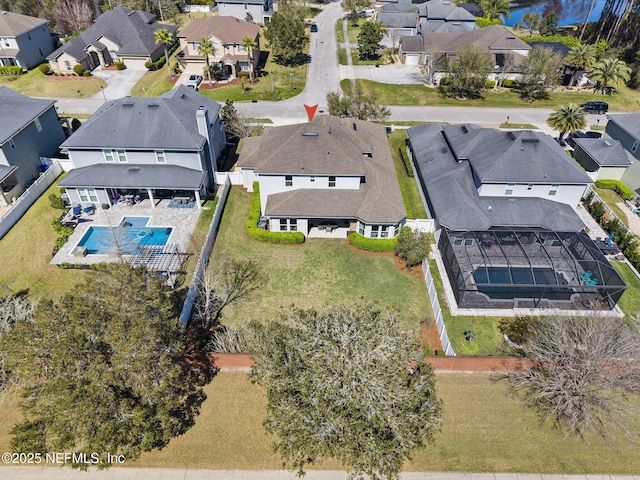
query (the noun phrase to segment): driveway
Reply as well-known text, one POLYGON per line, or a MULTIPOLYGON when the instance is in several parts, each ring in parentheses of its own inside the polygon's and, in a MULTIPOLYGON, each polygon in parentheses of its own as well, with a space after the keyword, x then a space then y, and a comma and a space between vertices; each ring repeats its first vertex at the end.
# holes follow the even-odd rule
POLYGON ((419 65, 412 65, 393 64, 389 65, 382 65, 377 67, 372 65, 362 65, 349 67, 340 64, 340 79, 351 78, 355 78, 375 81, 376 82, 391 84, 421 84, 425 83, 425 75, 421 73, 419 65), (350 75, 353 71, 353 77, 350 75))
POLYGON ((145 67, 137 67, 133 66, 122 70, 103 70, 101 66, 93 70, 92 75, 106 81, 107 85, 102 91, 95 94, 90 97, 94 99, 113 100, 121 98, 126 96, 130 96, 132 87, 138 82, 147 71, 145 67))

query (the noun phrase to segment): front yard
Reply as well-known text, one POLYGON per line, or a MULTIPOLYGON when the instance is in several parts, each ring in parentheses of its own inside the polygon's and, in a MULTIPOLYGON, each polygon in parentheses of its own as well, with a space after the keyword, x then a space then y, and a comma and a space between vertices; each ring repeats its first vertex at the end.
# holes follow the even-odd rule
POLYGON ((24 74, 16 76, 10 76, 4 75, 0 76, 0 86, 4 85, 28 96, 59 98, 85 98, 99 92, 101 87, 106 87, 106 82, 100 78, 94 77, 62 76, 56 76, 52 75, 46 76, 36 68, 24 74))

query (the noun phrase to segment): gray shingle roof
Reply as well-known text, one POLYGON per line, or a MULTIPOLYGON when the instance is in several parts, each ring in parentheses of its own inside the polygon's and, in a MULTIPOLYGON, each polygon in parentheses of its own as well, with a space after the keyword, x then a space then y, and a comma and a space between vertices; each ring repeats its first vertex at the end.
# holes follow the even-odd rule
POLYGON ((473 44, 493 53, 497 53, 504 50, 508 51, 515 50, 530 50, 531 48, 528 44, 518 38, 511 32, 505 28, 499 25, 493 25, 488 27, 473 30, 461 33, 424 33, 424 42, 429 51, 454 54, 463 46, 469 44, 473 44))
POLYGON ((92 25, 79 35, 63 45, 47 57, 47 60, 54 60, 62 54, 66 53, 79 60, 86 56, 85 48, 89 45, 101 45, 96 43, 100 37, 104 36, 120 46, 118 54, 122 56, 126 55, 146 57, 151 55, 162 47, 155 42, 155 31, 159 29, 165 29, 175 35, 177 31, 177 26, 155 23, 155 16, 146 12, 134 10, 124 7, 117 7, 101 14, 92 25))
POLYGON ((60 187, 83 188, 118 188, 141 189, 147 188, 158 189, 200 189, 204 184, 207 172, 174 165, 140 164, 117 165, 111 164, 96 164, 90 166, 73 169, 68 174, 60 183, 60 187))
POLYGON ((630 135, 636 139, 640 139, 640 113, 631 113, 629 114, 611 114, 607 115, 610 121, 616 124, 630 135))
POLYGON ((620 141, 611 139, 599 138, 576 138, 574 142, 581 148, 600 166, 628 166, 630 163, 625 150, 620 141))
POLYGON ((420 17, 427 17, 429 20, 434 19, 441 19, 449 21, 467 21, 474 22, 476 17, 463 8, 459 7, 450 1, 436 0, 431 0, 419 5, 420 17))
POLYGON ((0 165, 0 182, 4 181, 7 177, 9 177, 14 171, 18 169, 18 167, 16 166, 10 166, 0 165))
POLYGON ((0 36, 14 37, 31 30, 41 25, 48 23, 48 20, 24 15, 12 12, 2 11, 0 14, 0 36))
POLYGON ((219 112, 221 105, 182 85, 156 98, 137 98, 127 97, 106 103, 77 131, 61 145, 62 150, 112 148, 135 149, 200 150, 206 139, 199 134, 196 119, 196 112, 201 105, 207 108, 210 122, 213 123, 219 112))
MULTIPOLYGON (((450 229, 485 230, 493 226, 515 226, 538 227, 559 231, 579 231, 585 225, 569 205, 540 198, 492 197, 479 195, 474 181, 471 161, 457 161, 450 149, 450 137, 448 142, 442 130, 450 127, 436 124, 413 127, 407 131, 416 162, 418 173, 433 212, 440 224, 450 229)), ((467 125, 469 132, 479 130, 479 127, 467 125)), ((556 180, 546 179, 550 183, 556 180)), ((490 144, 490 150, 495 147, 490 144)))
POLYGON ((462 33, 477 29, 476 23, 471 22, 461 22, 439 21, 430 21, 426 22, 422 21, 418 27, 420 34, 429 33, 462 33))
POLYGON ((5 86, 0 86, 0 118, 6 119, 0 122, 0 146, 6 142, 17 133, 39 116, 54 105, 55 101, 32 98, 28 97, 5 86), (6 120, 11 118, 11 121, 6 120))
POLYGON ((388 28, 416 28, 419 18, 417 13, 382 12, 377 15, 377 19, 384 25, 388 28))
POLYGON ((366 181, 358 190, 348 191, 337 189, 320 191, 316 190, 299 190, 270 196, 267 204, 266 215, 281 214, 307 216, 328 216, 332 212, 338 217, 357 217, 367 222, 396 223, 405 218, 406 214, 387 140, 385 126, 348 118, 320 115, 309 123, 277 127, 266 127, 258 148, 254 145, 242 150, 238 163, 241 168, 253 168, 256 174, 327 175, 364 176, 366 181), (363 152, 372 152, 372 158, 365 156, 363 152))
POLYGON ((404 36, 400 37, 400 42, 402 47, 402 51, 405 53, 420 52, 424 52, 423 37, 419 35, 414 36, 404 36))

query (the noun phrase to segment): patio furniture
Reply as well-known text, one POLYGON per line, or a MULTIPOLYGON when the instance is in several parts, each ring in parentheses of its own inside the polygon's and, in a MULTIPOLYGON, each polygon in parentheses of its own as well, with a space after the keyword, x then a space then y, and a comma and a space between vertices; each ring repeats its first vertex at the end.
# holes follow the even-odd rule
POLYGON ((177 204, 187 204, 191 201, 191 197, 189 196, 176 196, 172 199, 175 200, 177 204))
POLYGON ((580 275, 579 277, 581 281, 585 282, 591 277, 592 273, 592 271, 586 271, 586 272, 580 275))
POLYGON ((134 195, 125 195, 124 198, 125 202, 127 206, 133 206, 134 199, 134 195))
POLYGON ((95 205, 92 204, 92 205, 85 206, 83 210, 85 214, 86 213, 90 215, 93 215, 95 212, 95 205))
POLYGON ((594 278, 595 279, 586 280, 585 283, 586 286, 596 286, 594 285, 598 284, 598 280, 594 278))
POLYGON ((82 210, 81 206, 79 205, 77 205, 73 207, 72 210, 73 215, 80 215, 82 210))

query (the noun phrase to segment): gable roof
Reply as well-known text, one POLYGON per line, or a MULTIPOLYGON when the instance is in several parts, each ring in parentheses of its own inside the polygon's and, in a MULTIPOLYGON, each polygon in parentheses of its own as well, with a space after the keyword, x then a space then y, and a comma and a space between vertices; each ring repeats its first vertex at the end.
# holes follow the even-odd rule
POLYGON ((382 12, 377 14, 377 19, 388 28, 416 28, 419 18, 417 13, 382 12))
POLYGON ((418 27, 419 33, 421 35, 428 32, 439 33, 462 33, 473 30, 478 28, 476 24, 472 22, 459 22, 443 21, 437 20, 439 21, 433 21, 421 22, 418 27))
POLYGON ((402 47, 402 51, 405 53, 420 52, 424 52, 423 36, 419 35, 413 36, 400 36, 400 43, 402 47))
POLYGON ((238 167, 253 168, 255 174, 326 175, 365 177, 358 190, 344 190, 338 189, 324 190, 314 189, 304 191, 300 189, 268 196, 266 215, 293 215, 316 216, 328 215, 332 212, 339 212, 342 217, 356 217, 367 222, 396 223, 404 219, 406 214, 384 126, 354 119, 320 115, 308 123, 278 127, 266 127, 258 147, 253 141, 250 150, 243 149, 238 162, 238 167), (371 152, 371 157, 365 156, 364 152, 371 152))
POLYGON ((0 11, 0 36, 15 37, 20 35, 48 22, 48 20, 33 17, 6 11, 0 11))
POLYGON ((451 22, 456 21, 475 22, 475 16, 470 13, 465 9, 457 6, 453 2, 444 0, 431 0, 419 5, 419 13, 421 17, 426 17, 428 21, 431 20, 445 20, 451 22))
POLYGON ((507 29, 499 25, 493 25, 488 27, 476 29, 467 32, 459 33, 438 33, 424 32, 424 41, 425 47, 430 51, 454 54, 462 47, 468 44, 473 44, 493 53, 501 53, 498 51, 528 50, 532 47, 520 39, 507 29))
POLYGON ((32 122, 43 113, 54 105, 55 101, 32 98, 28 97, 5 86, 0 86, 0 118, 6 119, 10 118, 12 121, 4 121, 0 122, 0 145, 4 144, 17 133, 32 122))
POLYGON ((253 39, 259 34, 259 28, 256 24, 233 17, 227 16, 213 16, 208 18, 197 19, 188 24, 178 35, 179 38, 184 38, 188 41, 198 41, 204 37, 214 36, 223 42, 228 44, 235 43, 239 44, 246 37, 253 39))
POLYGON ((619 140, 600 138, 575 138, 574 140, 579 147, 586 153, 600 166, 627 166, 631 164, 627 156, 626 151, 619 140))
POLYGON ((640 113, 632 113, 628 114, 611 114, 607 115, 608 119, 634 138, 636 139, 640 139, 640 113))
MULTIPOLYGON (((450 142, 443 133, 446 126, 438 124, 424 124, 407 130, 417 169, 418 176, 428 198, 428 202, 437 220, 442 226, 454 230, 485 230, 494 226, 511 226, 536 227, 559 231, 580 231, 584 225, 582 221, 569 205, 535 197, 502 197, 480 196, 475 185, 471 161, 456 161, 456 155, 450 150, 450 142)), ((480 130, 478 126, 464 125, 469 130, 480 130)))
POLYGON ((47 57, 47 60, 54 60, 63 53, 67 53, 77 60, 84 58, 87 54, 85 50, 88 45, 93 45, 103 50, 104 45, 97 40, 103 36, 119 46, 118 54, 146 57, 157 51, 162 46, 155 43, 155 30, 165 29, 175 35, 177 31, 177 26, 155 23, 155 15, 145 12, 122 7, 117 7, 98 16, 93 24, 78 36, 63 45, 47 57))
POLYGON ((145 188, 198 189, 203 187, 206 177, 206 172, 176 165, 140 164, 107 164, 101 163, 71 170, 59 185, 63 187, 78 187, 121 188, 136 189, 145 188))
POLYGON ((127 97, 106 103, 71 136, 61 146, 62 150, 115 148, 148 150, 153 149, 180 150, 201 150, 206 140, 199 132, 196 120, 196 112, 201 105, 207 108, 210 123, 214 122, 219 113, 220 105, 181 84, 158 98, 137 98, 127 97))

